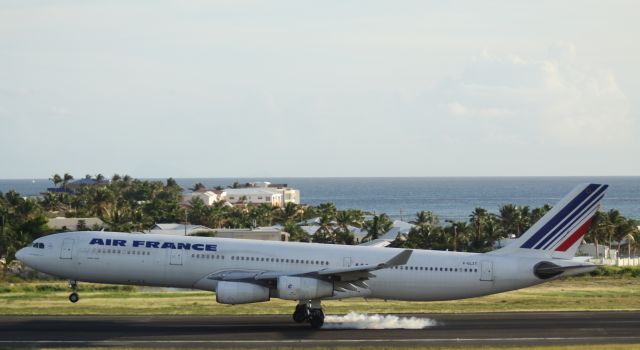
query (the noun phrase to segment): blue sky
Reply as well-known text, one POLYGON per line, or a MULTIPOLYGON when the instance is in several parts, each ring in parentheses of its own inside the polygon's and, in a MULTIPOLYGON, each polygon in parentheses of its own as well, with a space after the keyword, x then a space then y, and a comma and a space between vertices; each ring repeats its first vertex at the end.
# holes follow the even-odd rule
POLYGON ((44 1, 38 2, 2 1, 0 11, 0 178, 40 178, 67 171, 77 175, 125 173, 142 177, 407 176, 584 175, 640 175, 640 103, 640 54, 638 1, 566 1, 253 1, 44 1))

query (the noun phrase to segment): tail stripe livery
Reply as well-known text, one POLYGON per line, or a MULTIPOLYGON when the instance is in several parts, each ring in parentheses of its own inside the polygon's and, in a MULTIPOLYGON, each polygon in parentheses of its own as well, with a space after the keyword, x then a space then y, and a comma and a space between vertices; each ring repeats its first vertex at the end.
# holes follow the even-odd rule
POLYGON ((592 221, 592 218, 589 218, 586 222, 567 239, 556 249, 556 251, 563 252, 567 251, 573 244, 585 234, 592 221))
MULTIPOLYGON (((557 227, 560 222, 566 219, 569 219, 565 223, 573 218, 573 216, 567 217, 578 207, 584 203, 587 205, 592 204, 597 196, 591 196, 601 185, 591 184, 585 188, 541 228, 526 241, 520 248, 539 249, 542 247, 536 245, 548 236, 550 237, 554 235, 553 228, 557 227)), ((604 185, 601 189, 602 192, 608 186, 604 185)), ((560 229, 565 226, 563 224, 558 231, 563 231, 560 229)), ((574 213, 576 216, 579 210, 574 213)), ((542 246, 546 241, 541 243, 542 246)))
MULTIPOLYGON (((542 249, 547 249, 554 245, 559 241, 561 241, 566 237, 568 233, 575 231, 575 226, 579 225, 586 218, 590 219, 593 215, 597 209, 597 206, 603 197, 605 195, 601 195, 594 201, 592 201, 588 208, 584 209, 580 215, 572 220, 570 224, 568 225, 568 229, 563 232, 566 234, 558 234, 542 247, 542 249)), ((540 249, 537 246, 536 249, 540 249)))
POLYGON ((586 200, 582 205, 563 221, 563 223, 557 227, 534 247, 536 249, 547 249, 549 245, 557 239, 561 234, 564 230, 583 220, 585 216, 600 200, 603 197, 598 195, 602 193, 603 189, 601 188, 593 194, 593 196, 586 200))
POLYGON ((581 240, 588 228, 594 215, 598 209, 608 187, 606 184, 580 184, 563 198, 546 214, 518 238, 513 242, 502 248, 490 253, 497 255, 516 255, 548 259, 572 259, 577 251, 581 240))

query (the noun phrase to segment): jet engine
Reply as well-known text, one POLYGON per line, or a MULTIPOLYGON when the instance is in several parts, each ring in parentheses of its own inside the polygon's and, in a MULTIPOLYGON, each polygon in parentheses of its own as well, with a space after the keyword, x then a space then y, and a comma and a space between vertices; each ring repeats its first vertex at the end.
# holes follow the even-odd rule
POLYGON ((270 300, 269 288, 259 285, 250 283, 221 281, 217 283, 216 296, 216 302, 223 304, 239 304, 259 302, 270 300))
POLYGON ((313 278, 285 276, 278 277, 277 286, 278 294, 279 298, 291 300, 307 300, 333 296, 333 283, 313 278))

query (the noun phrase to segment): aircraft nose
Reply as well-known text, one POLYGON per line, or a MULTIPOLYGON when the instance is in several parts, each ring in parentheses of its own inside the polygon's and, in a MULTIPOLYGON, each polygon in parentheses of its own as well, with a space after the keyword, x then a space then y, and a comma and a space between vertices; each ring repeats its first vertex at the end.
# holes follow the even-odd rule
POLYGON ((19 260, 23 262, 25 262, 24 260, 26 256, 25 248, 22 248, 16 252, 15 257, 19 260))

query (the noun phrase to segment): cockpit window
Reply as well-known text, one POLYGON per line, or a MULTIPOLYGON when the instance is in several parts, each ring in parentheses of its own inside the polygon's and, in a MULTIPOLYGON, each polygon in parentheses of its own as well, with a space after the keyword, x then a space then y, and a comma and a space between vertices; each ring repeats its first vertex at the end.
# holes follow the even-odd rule
POLYGON ((33 248, 44 249, 45 247, 44 248, 44 243, 38 242, 40 243, 33 243, 32 246, 33 248))

